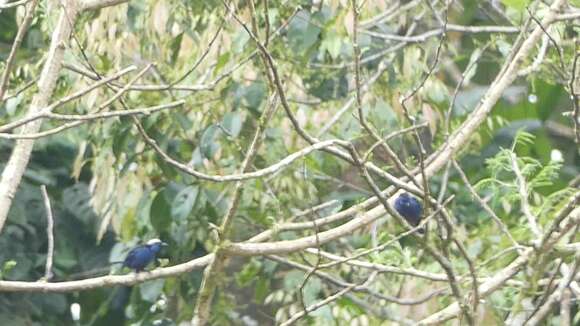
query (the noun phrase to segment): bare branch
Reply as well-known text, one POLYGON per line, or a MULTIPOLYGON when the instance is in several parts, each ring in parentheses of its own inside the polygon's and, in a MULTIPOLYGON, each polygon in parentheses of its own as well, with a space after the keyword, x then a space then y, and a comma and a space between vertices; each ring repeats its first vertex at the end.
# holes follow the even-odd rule
POLYGON ((61 99, 43 108, 36 110, 38 111, 22 119, 0 126, 0 132, 8 131, 33 121, 47 117, 48 113, 52 112, 52 110, 81 97, 98 88, 103 86, 111 81, 119 78, 137 69, 135 66, 130 66, 115 74, 102 79, 95 83, 87 87, 61 99))
MULTIPOLYGON (((338 299, 354 289, 357 285, 353 284, 341 290, 319 302, 307 307, 302 311, 291 316, 288 320, 280 324, 282 326, 288 326, 293 324, 301 318, 310 312, 314 311, 338 299)), ((363 286, 373 281, 376 274, 376 272, 370 276, 368 280, 364 282, 363 286)))
MULTIPOLYGON (((572 114, 574 129, 575 139, 577 144, 580 144, 580 101, 579 96, 576 90, 577 85, 578 81, 578 64, 580 56, 580 52, 576 51, 572 65, 572 70, 570 78, 568 85, 569 90, 573 104, 573 114, 572 114)), ((575 44, 576 49, 578 48, 579 40, 575 44)))
POLYGON ((565 277, 563 281, 559 284, 556 290, 552 293, 548 299, 533 316, 529 320, 527 324, 533 326, 537 325, 543 321, 547 314, 551 311, 552 307, 556 302, 560 302, 563 293, 568 287, 578 272, 580 259, 580 253, 577 253, 573 264, 568 273, 565 277))
MULTIPOLYGON (((38 92, 34 97, 27 113, 32 114, 36 113, 40 108, 47 106, 49 100, 53 93, 64 56, 65 48, 63 45, 70 38, 74 23, 79 13, 79 9, 75 0, 66 0, 66 10, 61 8, 60 16, 52 35, 51 42, 46 61, 38 82, 38 92)), ((2 231, 15 193, 27 166, 34 143, 34 140, 19 140, 15 145, 12 153, 3 171, 0 181, 0 232, 2 231)), ((36 132, 40 129, 42 120, 37 120, 23 126, 21 132, 23 134, 36 132)))
POLYGON ((29 134, 14 134, 0 133, 0 139, 36 139, 45 137, 59 133, 65 130, 73 128, 94 120, 125 116, 149 115, 150 114, 158 111, 177 108, 184 105, 186 101, 180 100, 178 101, 169 103, 145 108, 141 108, 129 110, 113 111, 81 115, 70 115, 50 113, 43 114, 43 118, 70 121, 74 121, 45 131, 29 134))
POLYGON ((132 285, 142 283, 146 281, 162 278, 175 277, 179 275, 203 268, 213 260, 214 254, 210 254, 178 265, 168 267, 155 269, 146 273, 134 273, 126 275, 111 275, 75 281, 57 282, 34 282, 12 281, 6 281, 0 280, 0 292, 66 292, 83 291, 92 289, 122 285, 132 285))
POLYGON ((571 320, 571 301, 572 297, 571 292, 568 288, 563 292, 560 307, 560 325, 563 326, 570 326, 572 325, 571 320))
MULTIPOLYGON (((394 237, 388 241, 378 246, 360 252, 352 256, 333 261, 334 262, 324 264, 319 266, 320 269, 328 268, 365 256, 378 251, 381 251, 395 243, 402 238, 409 235, 413 234, 424 227, 431 219, 439 213, 442 208, 454 198, 450 196, 442 206, 435 211, 429 216, 423 219, 419 225, 408 230, 394 237)), ((318 254, 319 250, 316 251, 318 254)))
POLYGON ((38 80, 38 78, 35 78, 33 79, 22 86, 16 90, 11 94, 9 94, 5 95, 3 99, 0 99, 0 102, 6 101, 12 98, 16 97, 34 85, 35 85, 38 80))
POLYGON ((19 6, 24 5, 31 1, 32 0, 18 0, 20 1, 15 1, 3 4, 0 4, 0 10, 12 8, 19 6))
POLYGON ((468 189, 471 194, 477 201, 480 205, 490 216, 496 224, 504 234, 512 243, 516 248, 522 247, 513 237, 506 226, 501 220, 483 199, 479 196, 474 188, 469 181, 463 170, 457 162, 458 161, 452 160, 454 167, 459 174, 465 185, 468 189))
MULTIPOLYGON (((387 34, 361 29, 361 33, 375 37, 391 41, 396 41, 408 43, 421 43, 426 41, 430 38, 445 34, 445 30, 443 28, 439 28, 425 32, 419 35, 411 36, 403 36, 392 34, 387 34)), ((505 26, 464 26, 451 24, 447 24, 447 31, 454 32, 470 33, 474 34, 479 33, 507 33, 511 34, 520 32, 517 27, 505 26)))
MULTIPOLYGON (((0 102, 4 99, 4 95, 7 87, 8 81, 12 67, 14 62, 17 49, 19 48, 30 25, 37 5, 39 0, 32 0, 26 7, 26 14, 22 23, 19 28, 7 59, 6 58, 5 66, 4 70, 0 79, 0 102)), ((0 9, 6 9, 1 7, 12 6, 16 3, 16 5, 27 3, 30 0, 26 0, 20 3, 15 2, 4 5, 0 5, 0 9)))
POLYGON ((152 147, 159 156, 168 164, 188 174, 200 179, 216 182, 225 182, 240 181, 262 177, 280 172, 297 160, 315 151, 346 142, 339 140, 331 140, 318 142, 299 151, 289 155, 276 163, 266 168, 255 171, 238 174, 222 175, 211 175, 200 172, 190 167, 189 165, 181 163, 171 157, 161 149, 161 148, 153 139, 148 136, 144 129, 139 128, 141 135, 147 144, 152 147))
MULTIPOLYGON (((484 298, 499 288, 516 274, 526 264, 530 257, 532 250, 528 249, 509 265, 505 268, 499 271, 490 279, 479 286, 479 290, 480 298, 484 298)), ((417 325, 437 325, 454 318, 461 312, 460 305, 456 302, 452 304, 436 313, 429 316, 418 322, 417 325)))
POLYGON ((45 206, 47 217, 47 232, 48 244, 46 265, 45 272, 44 281, 48 281, 52 278, 53 274, 52 270, 54 250, 54 231, 53 233, 54 225, 54 220, 50 200, 45 185, 41 185, 41 190, 45 206))

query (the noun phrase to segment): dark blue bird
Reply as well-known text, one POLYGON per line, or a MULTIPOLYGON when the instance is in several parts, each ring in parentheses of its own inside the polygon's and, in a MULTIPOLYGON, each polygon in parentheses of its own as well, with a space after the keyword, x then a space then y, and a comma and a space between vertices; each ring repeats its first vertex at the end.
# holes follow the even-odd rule
MULTIPOLYGON (((418 226, 421 221, 422 209, 422 205, 416 198, 412 196, 407 193, 402 193, 395 201, 394 206, 398 213, 405 218, 408 223, 413 226, 418 226)), ((425 229, 421 228, 417 231, 420 233, 425 233, 425 229)))
POLYGON ((150 239, 146 244, 133 248, 128 254, 123 262, 123 266, 129 267, 137 272, 143 271, 145 267, 155 260, 162 247, 167 245, 167 244, 158 239, 150 239))

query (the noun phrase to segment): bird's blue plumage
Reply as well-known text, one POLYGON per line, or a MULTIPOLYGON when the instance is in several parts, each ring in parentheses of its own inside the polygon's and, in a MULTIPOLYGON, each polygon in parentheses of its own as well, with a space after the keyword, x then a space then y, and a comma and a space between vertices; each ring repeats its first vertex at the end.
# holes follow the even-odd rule
MULTIPOLYGON (((395 200, 395 204, 394 206, 398 213, 406 219, 412 226, 416 226, 420 223, 422 215, 422 205, 416 198, 412 196, 407 193, 403 193, 395 200)), ((420 229, 419 232, 424 233, 424 229, 420 229)))
POLYGON ((154 242, 156 243, 147 244, 136 247, 131 250, 126 257, 122 265, 135 270, 137 272, 144 271, 145 267, 155 260, 162 246, 165 245, 163 242, 154 242))

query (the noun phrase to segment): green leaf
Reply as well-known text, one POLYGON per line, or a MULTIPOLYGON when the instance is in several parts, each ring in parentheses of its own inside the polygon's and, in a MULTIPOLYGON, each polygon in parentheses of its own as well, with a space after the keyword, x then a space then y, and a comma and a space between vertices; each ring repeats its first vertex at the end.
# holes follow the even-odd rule
POLYGON ((443 83, 437 80, 430 80, 424 84, 424 90, 429 100, 436 104, 440 104, 449 99, 449 96, 447 88, 443 83))
POLYGON ((535 136, 532 134, 522 129, 521 129, 517 131, 513 142, 514 146, 514 147, 530 145, 534 143, 535 136))
POLYGON ((332 59, 336 60, 340 54, 342 46, 342 41, 340 37, 336 31, 332 30, 325 35, 323 42, 322 40, 320 49, 328 52, 332 59))
POLYGON ((180 50, 183 36, 184 32, 181 32, 175 37, 170 41, 170 45, 169 45, 171 52, 170 62, 173 64, 176 62, 177 58, 179 55, 180 50))
POLYGON ((245 90, 244 99, 247 106, 251 109, 257 110, 266 96, 267 89, 264 82, 254 82, 248 86, 245 90))
POLYGON ((467 251, 470 256, 474 257, 478 257, 482 251, 483 249, 483 242, 479 239, 468 245, 467 251))
POLYGON ((18 107, 21 102, 23 97, 21 93, 20 95, 11 98, 7 100, 5 105, 6 111, 7 112, 9 116, 13 116, 16 112, 18 107))
POLYGON ((136 234, 135 221, 135 211, 133 208, 129 208, 131 209, 128 209, 124 217, 122 218, 120 232, 121 237, 124 241, 128 241, 128 240, 133 238, 136 234))
POLYGON ((255 301, 259 303, 263 302, 264 300, 271 291, 270 288, 270 279, 261 277, 258 277, 255 287, 255 301))
POLYGON ((319 292, 320 292, 322 288, 322 284, 320 280, 316 278, 310 278, 307 282, 305 286, 303 291, 304 299, 305 304, 310 305, 315 303, 319 292))
POLYGON ((188 217, 192 210, 195 204, 200 189, 196 186, 189 186, 180 191, 175 198, 171 206, 171 214, 173 218, 178 220, 182 220, 188 217))
POLYGON ((304 52, 314 45, 316 41, 317 41, 321 31, 320 27, 310 23, 311 19, 310 13, 304 10, 302 10, 297 13, 288 26, 288 31, 287 35, 289 44, 293 51, 299 54, 304 52))
POLYGON ((157 193, 155 197, 152 202, 150 210, 150 220, 152 225, 156 231, 160 233, 166 230, 170 226, 171 222, 171 208, 168 202, 164 193, 165 188, 157 193))
POLYGON ((252 260, 250 264, 246 264, 242 270, 236 274, 236 280, 239 287, 247 287, 250 283, 258 278, 258 274, 261 270, 261 266, 260 262, 256 260, 252 260))
POLYGON ((230 52, 223 53, 225 54, 220 55, 217 61, 216 66, 214 70, 214 75, 217 75, 222 69, 229 61, 231 54, 230 52))
POLYGON ((316 73, 311 75, 305 80, 308 91, 313 95, 325 101, 332 99, 345 97, 348 93, 348 80, 346 74, 346 70, 342 69, 329 74, 316 73))
POLYGON ((221 145, 217 142, 217 138, 221 131, 218 125, 212 124, 205 130, 201 138, 200 143, 200 149, 201 153, 205 158, 212 159, 219 149, 221 145))
MULTIPOLYGON (((310 278, 304 286, 303 289, 304 300, 307 305, 313 304, 316 300, 316 298, 322 287, 320 280, 314 278, 310 278)), ((303 272, 297 271, 292 271, 287 273, 284 279, 284 288, 288 290, 293 291, 300 292, 300 287, 304 284, 305 275, 303 272)))
POLYGON ((9 260, 5 262, 4 263, 0 272, 0 279, 2 279, 4 275, 10 272, 17 264, 18 263, 14 260, 9 260))
POLYGON ((242 118, 242 114, 239 112, 230 112, 225 115, 223 119, 223 123, 222 123, 225 130, 233 137, 237 137, 241 131, 243 122, 242 118))
POLYGON ((202 167, 203 165, 203 156, 201 152, 201 149, 198 147, 193 151, 191 161, 190 159, 190 164, 194 166, 196 168, 202 167))
POLYGON ((158 155, 157 154, 154 158, 154 159, 156 163, 167 179, 172 179, 175 177, 176 173, 174 167, 170 165, 158 155))
POLYGON ((113 138, 112 150, 114 155, 116 158, 120 158, 121 155, 126 153, 126 146, 128 142, 130 134, 131 128, 131 127, 126 125, 125 127, 121 127, 120 130, 117 130, 113 138))
POLYGON ((139 288, 142 299, 149 302, 155 302, 160 295, 162 293, 165 281, 164 279, 157 279, 140 284, 139 288))
POLYGON ((286 274, 284 278, 284 288, 287 290, 293 290, 298 288, 302 283, 304 279, 304 273, 296 270, 297 271, 291 271, 286 274))
POLYGON ((512 8, 520 12, 523 12, 526 7, 530 2, 530 0, 502 0, 502 3, 508 7, 512 8))
POLYGON ((464 80, 466 81, 470 81, 475 75, 477 71, 478 65, 478 61, 480 60, 483 50, 482 52, 481 48, 476 48, 472 53, 468 64, 469 70, 466 71, 464 76, 464 80))
POLYGON ((507 57, 511 51, 512 45, 512 44, 505 41, 505 40, 500 39, 496 41, 496 46, 499 52, 505 57, 507 57))
POLYGON ((323 319, 327 323, 331 322, 333 319, 333 315, 330 306, 326 305, 312 312, 312 316, 318 317, 323 319))
POLYGON ((233 52, 236 53, 241 53, 244 49, 245 45, 246 45, 250 38, 250 37, 246 31, 242 29, 240 29, 238 33, 235 37, 233 41, 233 52))

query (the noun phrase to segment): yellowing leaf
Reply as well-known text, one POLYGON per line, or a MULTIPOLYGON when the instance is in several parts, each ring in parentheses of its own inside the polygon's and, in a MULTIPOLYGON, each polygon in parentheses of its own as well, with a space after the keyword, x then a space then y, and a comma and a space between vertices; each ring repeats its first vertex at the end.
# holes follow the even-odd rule
POLYGON ((502 3, 508 7, 512 8, 518 11, 522 12, 530 2, 529 0, 502 0, 502 3))

